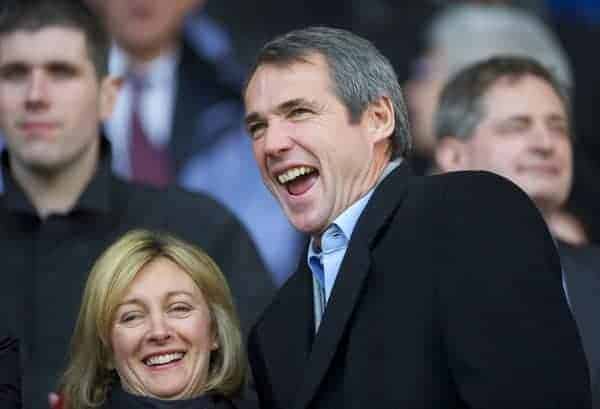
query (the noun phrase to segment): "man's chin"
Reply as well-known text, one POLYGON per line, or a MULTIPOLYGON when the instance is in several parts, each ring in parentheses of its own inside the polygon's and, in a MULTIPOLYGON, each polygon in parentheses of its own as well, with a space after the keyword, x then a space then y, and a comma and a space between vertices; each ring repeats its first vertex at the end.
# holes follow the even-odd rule
POLYGON ((24 157, 21 161, 22 167, 28 170, 33 173, 42 174, 50 174, 55 173, 63 169, 67 165, 64 160, 47 155, 31 155, 24 157))
POLYGON ((288 218, 293 226, 299 231, 305 234, 309 235, 313 235, 321 233, 327 226, 321 220, 310 219, 306 217, 290 217, 288 214, 288 218))
POLYGON ((565 192, 561 192, 554 190, 539 190, 527 192, 529 196, 540 210, 544 212, 553 210, 561 208, 566 201, 568 196, 565 192))

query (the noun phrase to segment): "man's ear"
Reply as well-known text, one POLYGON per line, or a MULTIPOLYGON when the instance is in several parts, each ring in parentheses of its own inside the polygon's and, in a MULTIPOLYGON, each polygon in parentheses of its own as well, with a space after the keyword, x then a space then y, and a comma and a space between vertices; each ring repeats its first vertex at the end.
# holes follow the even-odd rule
POLYGON ((104 77, 101 81, 100 86, 99 98, 100 110, 100 120, 103 121, 110 117, 115 106, 119 91, 123 83, 123 77, 109 76, 104 77))
POLYGON ((374 144, 391 136, 394 130, 395 124, 395 117, 394 108, 390 98, 386 96, 382 96, 375 101, 369 104, 369 105, 364 113, 364 118, 367 122, 367 129, 370 137, 374 144))
POLYGON ((458 138, 451 136, 446 136, 441 139, 436 146, 435 151, 435 161, 440 171, 445 172, 464 170, 468 169, 468 155, 466 143, 458 138))

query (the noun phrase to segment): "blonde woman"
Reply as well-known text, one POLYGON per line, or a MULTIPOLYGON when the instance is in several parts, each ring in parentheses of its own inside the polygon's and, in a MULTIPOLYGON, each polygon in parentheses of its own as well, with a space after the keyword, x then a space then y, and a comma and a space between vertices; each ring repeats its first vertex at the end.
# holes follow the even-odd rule
POLYGON ((187 243, 168 235, 142 230, 135 230, 128 233, 106 250, 96 262, 88 279, 72 341, 70 361, 62 380, 61 393, 66 409, 102 408, 107 409, 128 408, 244 408, 248 404, 237 400, 244 384, 247 369, 238 321, 228 286, 221 271, 208 255, 187 243))

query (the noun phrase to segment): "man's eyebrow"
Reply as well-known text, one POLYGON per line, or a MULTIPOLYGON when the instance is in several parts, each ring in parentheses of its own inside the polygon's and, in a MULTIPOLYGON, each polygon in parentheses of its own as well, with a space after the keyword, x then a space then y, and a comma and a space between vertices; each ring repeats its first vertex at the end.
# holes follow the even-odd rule
POLYGON ((557 122, 563 122, 567 123, 568 122, 568 118, 565 115, 557 113, 551 113, 547 118, 547 120, 557 122))
POLYGON ((18 60, 9 60, 4 62, 0 63, 0 69, 12 68, 19 67, 19 68, 23 67, 27 67, 27 65, 25 62, 18 60))
POLYGON ((314 105, 309 101, 303 98, 297 98, 290 100, 286 101, 281 104, 276 108, 276 112, 280 113, 284 113, 287 112, 296 107, 304 105, 314 105))
POLYGON ((516 114, 504 118, 500 118, 495 122, 499 125, 503 125, 508 123, 521 122, 531 122, 532 120, 531 116, 526 114, 516 114))
MULTIPOLYGON (((275 109, 275 113, 280 114, 284 114, 294 108, 300 106, 312 106, 317 105, 313 102, 302 98, 296 98, 284 102, 278 105, 275 109)), ((245 119, 245 123, 248 124, 262 120, 262 116, 258 113, 254 112, 247 115, 245 119)))
MULTIPOLYGON (((45 69, 50 69, 58 67, 62 68, 66 68, 74 70, 79 70, 79 65, 73 61, 62 59, 57 59, 55 60, 50 60, 43 63, 40 65, 45 69)), ((0 63, 0 69, 28 68, 36 66, 26 61, 20 60, 8 60, 0 63)))

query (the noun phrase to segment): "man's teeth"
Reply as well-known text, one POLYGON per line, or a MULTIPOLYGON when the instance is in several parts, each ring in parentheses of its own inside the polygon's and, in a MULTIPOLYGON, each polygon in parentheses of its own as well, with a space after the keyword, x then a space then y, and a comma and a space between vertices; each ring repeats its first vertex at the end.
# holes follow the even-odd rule
POLYGON ((293 180, 300 176, 305 175, 311 173, 315 171, 315 169, 309 167, 301 166, 300 167, 292 168, 281 174, 277 177, 278 181, 282 184, 284 184, 293 180))
POLYGON ((161 355, 152 356, 146 360, 146 364, 151 366, 164 364, 180 359, 184 356, 184 353, 180 352, 176 352, 178 353, 173 353, 161 355))

